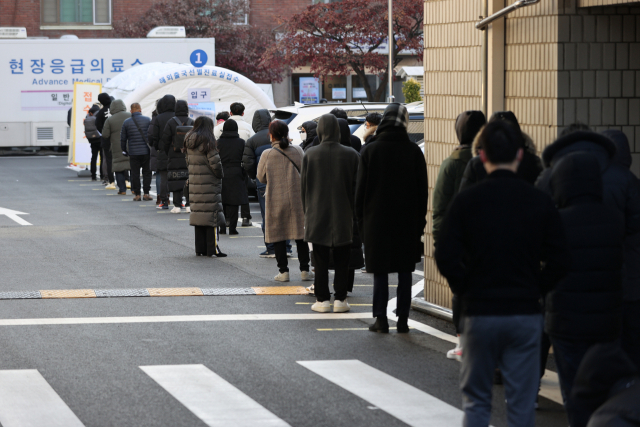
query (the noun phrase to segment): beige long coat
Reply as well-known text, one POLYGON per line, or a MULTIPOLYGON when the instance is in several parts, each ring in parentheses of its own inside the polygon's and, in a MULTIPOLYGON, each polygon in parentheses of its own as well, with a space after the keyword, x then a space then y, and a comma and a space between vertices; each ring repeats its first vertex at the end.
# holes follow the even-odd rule
MULTIPOLYGON (((266 185, 265 199, 266 203, 265 240, 268 244, 287 240, 299 240, 304 238, 304 216, 301 197, 301 182, 299 173, 289 159, 273 149, 263 151, 258 165, 257 178, 266 185)), ((298 146, 290 146, 282 150, 301 170, 303 155, 303 150, 298 146)), ((278 147, 279 142, 275 142, 271 145, 278 147)))

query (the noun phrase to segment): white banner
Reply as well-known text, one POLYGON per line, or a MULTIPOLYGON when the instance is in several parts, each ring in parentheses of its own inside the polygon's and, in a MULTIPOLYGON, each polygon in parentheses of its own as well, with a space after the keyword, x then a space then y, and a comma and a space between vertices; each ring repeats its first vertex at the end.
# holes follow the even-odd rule
POLYGON ((71 163, 77 165, 89 165, 91 161, 91 148, 84 132, 84 120, 91 106, 98 102, 98 96, 101 92, 102 86, 100 83, 92 83, 74 82, 73 100, 72 135, 72 158, 71 163))
POLYGON ((73 92, 72 90, 26 90, 21 92, 21 109, 24 111, 51 110, 62 110, 66 111, 72 106, 73 92))

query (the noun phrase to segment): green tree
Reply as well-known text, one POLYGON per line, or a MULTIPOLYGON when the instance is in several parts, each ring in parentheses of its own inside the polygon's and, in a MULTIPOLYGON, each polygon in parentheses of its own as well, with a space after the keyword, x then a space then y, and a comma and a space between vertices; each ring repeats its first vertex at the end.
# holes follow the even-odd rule
POLYGON ((406 103, 410 103, 418 101, 421 101, 420 91, 421 87, 418 81, 413 78, 410 78, 403 84, 402 91, 404 95, 406 103))

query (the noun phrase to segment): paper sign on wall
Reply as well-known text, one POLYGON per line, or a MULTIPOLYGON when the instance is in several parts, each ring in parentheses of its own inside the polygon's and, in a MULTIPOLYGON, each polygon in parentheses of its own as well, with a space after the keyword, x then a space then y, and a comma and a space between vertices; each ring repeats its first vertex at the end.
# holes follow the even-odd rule
POLYGON ((84 120, 91 106, 98 102, 98 95, 100 94, 102 86, 100 83, 92 83, 74 82, 72 121, 72 163, 80 165, 89 165, 91 161, 91 149, 90 144, 85 135, 84 130, 84 120))
POLYGON ((187 94, 187 99, 189 103, 209 102, 211 97, 210 88, 197 88, 193 89, 188 89, 187 94))

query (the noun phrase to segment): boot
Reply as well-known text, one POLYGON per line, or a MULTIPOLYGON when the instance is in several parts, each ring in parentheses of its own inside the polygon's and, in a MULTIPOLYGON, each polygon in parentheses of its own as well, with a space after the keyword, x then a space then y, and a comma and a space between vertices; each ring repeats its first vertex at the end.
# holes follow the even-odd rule
POLYGON ((390 332, 389 331, 389 327, 388 320, 386 316, 380 316, 376 318, 376 322, 372 325, 370 325, 369 330, 373 332, 386 333, 390 332))
POLYGON ((398 317, 397 326, 397 332, 400 333, 407 333, 409 332, 408 321, 408 316, 400 316, 398 317))

